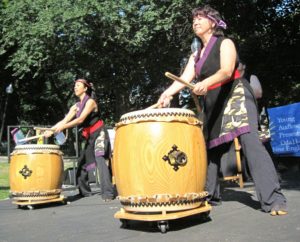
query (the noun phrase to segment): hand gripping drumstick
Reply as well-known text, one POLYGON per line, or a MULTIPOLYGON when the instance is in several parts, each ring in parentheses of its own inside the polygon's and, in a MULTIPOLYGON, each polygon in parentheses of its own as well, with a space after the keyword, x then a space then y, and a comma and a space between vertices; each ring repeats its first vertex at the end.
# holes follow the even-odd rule
MULTIPOLYGON (((174 75, 169 72, 165 72, 165 76, 166 76, 171 79, 175 81, 177 81, 183 84, 191 89, 194 89, 195 86, 193 84, 189 83, 174 75)), ((158 108, 160 104, 158 103, 155 104, 145 109, 149 109, 158 108)), ((172 100, 172 97, 171 98, 172 100)))
MULTIPOLYGON (((165 72, 165 76, 175 81, 177 81, 183 84, 188 87, 192 90, 194 89, 195 85, 191 84, 192 83, 187 82, 180 78, 168 72, 165 72)), ((199 114, 200 113, 202 112, 202 108, 201 107, 198 99, 196 95, 197 94, 192 93, 192 96, 196 106, 196 108, 199 114)))
POLYGON ((165 72, 165 76, 175 81, 177 81, 183 84, 191 89, 194 89, 195 86, 192 84, 188 82, 187 82, 180 78, 168 72, 165 72))

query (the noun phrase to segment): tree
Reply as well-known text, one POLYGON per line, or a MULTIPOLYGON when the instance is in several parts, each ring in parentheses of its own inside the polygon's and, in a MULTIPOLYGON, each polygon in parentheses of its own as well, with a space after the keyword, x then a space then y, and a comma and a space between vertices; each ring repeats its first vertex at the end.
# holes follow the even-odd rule
POLYGON ((156 0, 142 1, 130 0, 104 1, 90 0, 81 1, 63 0, 59 1, 53 0, 22 0, 18 1, 6 1, 1 9, 0 22, 0 73, 8 77, 8 81, 14 81, 15 90, 14 107, 19 107, 16 111, 18 118, 17 123, 40 124, 52 124, 63 117, 69 107, 74 101, 72 93, 73 80, 79 75, 92 80, 97 91, 103 117, 109 123, 113 125, 123 113, 147 107, 154 103, 163 89, 171 82, 163 76, 166 70, 175 74, 179 73, 180 60, 189 54, 192 37, 190 11, 204 1, 209 3, 222 12, 229 27, 227 32, 236 42, 241 57, 247 64, 261 79, 266 96, 273 99, 273 104, 283 104, 299 100, 298 68, 299 62, 295 51, 299 45, 299 3, 295 1, 274 1, 251 0, 239 1, 235 0, 227 1, 156 0), (294 96, 285 96, 286 90, 293 90, 294 96), (276 93, 266 91, 271 87, 276 93))

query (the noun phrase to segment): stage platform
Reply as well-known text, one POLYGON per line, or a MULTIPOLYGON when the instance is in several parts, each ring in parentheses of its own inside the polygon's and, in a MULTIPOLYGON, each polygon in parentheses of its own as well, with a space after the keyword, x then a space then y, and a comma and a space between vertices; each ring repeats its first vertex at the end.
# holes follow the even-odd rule
POLYGON ((296 242, 300 239, 300 186, 299 171, 288 171, 282 174, 282 183, 283 191, 288 200, 289 214, 285 216, 277 216, 273 217, 260 211, 252 182, 245 183, 245 188, 241 189, 236 185, 224 183, 223 202, 221 206, 213 207, 209 217, 204 219, 200 214, 170 221, 168 233, 162 234, 155 223, 151 222, 131 221, 128 228, 122 228, 119 220, 114 218, 114 214, 121 208, 119 201, 103 202, 100 195, 83 198, 77 196, 78 190, 66 189, 64 195, 70 203, 64 204, 60 202, 40 205, 31 210, 27 208, 21 209, 9 199, 0 201, 0 242, 25 242, 29 241, 58 242, 62 241, 79 242, 87 241, 92 242, 118 241, 127 242, 168 241, 172 242, 195 241, 213 242, 218 241, 238 242, 269 241, 283 241, 296 242))

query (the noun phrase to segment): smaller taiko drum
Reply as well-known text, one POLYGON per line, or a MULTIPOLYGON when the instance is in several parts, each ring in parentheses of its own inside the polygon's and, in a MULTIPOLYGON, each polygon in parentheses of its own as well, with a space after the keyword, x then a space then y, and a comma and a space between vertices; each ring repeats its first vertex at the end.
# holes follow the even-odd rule
POLYGON ((183 109, 173 108, 166 108, 164 109, 151 109, 131 112, 123 115, 116 127, 113 161, 113 172, 121 203, 126 211, 133 212, 150 212, 173 211, 187 210, 199 207, 204 203, 207 193, 204 189, 206 178, 207 163, 206 156, 206 148, 200 122, 192 111, 183 109))
POLYGON ((14 200, 23 201, 30 201, 54 199, 60 197, 62 185, 63 166, 62 153, 57 145, 49 145, 32 144, 28 145, 17 145, 11 155, 10 166, 10 190, 11 196, 14 200))

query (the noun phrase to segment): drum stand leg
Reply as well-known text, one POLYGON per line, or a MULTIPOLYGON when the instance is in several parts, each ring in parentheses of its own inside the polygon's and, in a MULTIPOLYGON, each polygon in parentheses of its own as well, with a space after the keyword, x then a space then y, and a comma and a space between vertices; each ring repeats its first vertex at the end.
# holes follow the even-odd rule
POLYGON ((230 180, 231 181, 235 181, 239 184, 240 188, 243 188, 244 186, 243 178, 242 173, 242 169, 241 158, 240 153, 241 147, 239 143, 238 138, 234 138, 234 142, 236 158, 237 171, 237 175, 235 176, 230 176, 224 177, 225 182, 226 181, 230 180))
POLYGON ((177 219, 202 213, 207 216, 209 215, 211 208, 211 204, 210 206, 206 200, 201 206, 193 209, 178 211, 166 212, 168 211, 163 210, 159 212, 155 213, 151 213, 131 212, 127 211, 123 208, 122 208, 116 213, 115 213, 114 217, 120 219, 121 224, 122 223, 121 227, 125 228, 129 227, 129 220, 134 220, 151 222, 156 221, 158 227, 162 233, 166 233, 169 228, 169 224, 168 221, 177 219))

